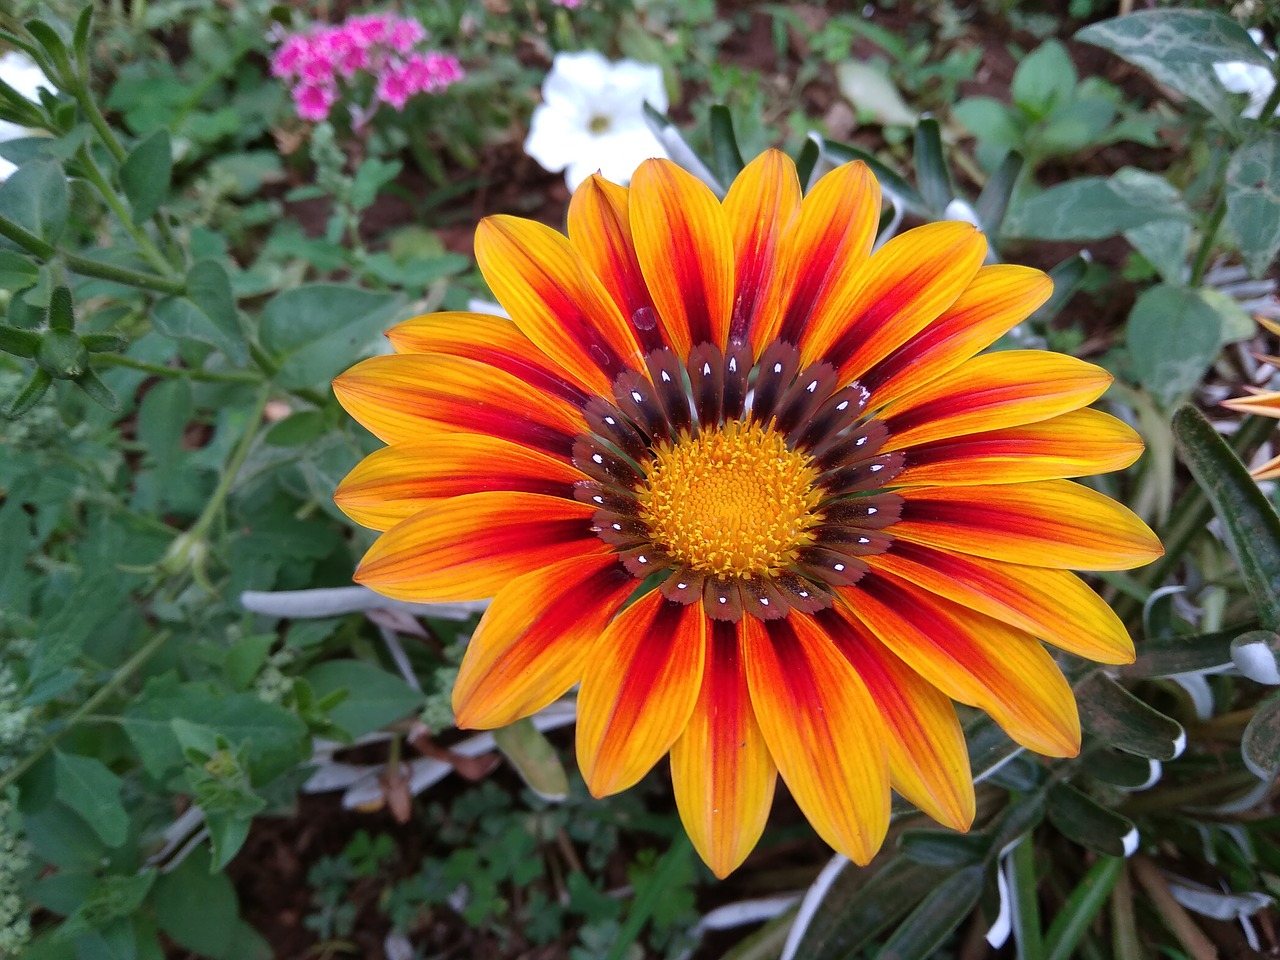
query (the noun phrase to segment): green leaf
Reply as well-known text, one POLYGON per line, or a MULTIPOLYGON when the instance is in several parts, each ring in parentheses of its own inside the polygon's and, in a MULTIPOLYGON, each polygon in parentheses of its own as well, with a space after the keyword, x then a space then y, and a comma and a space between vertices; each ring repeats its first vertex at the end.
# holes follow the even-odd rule
POLYGON ((898 846, 905 856, 918 863, 933 866, 954 868, 982 863, 989 853, 990 838, 980 834, 962 834, 951 831, 924 829, 906 829, 899 835, 898 846))
POLYGON ((1007 236, 1049 240, 1080 241, 1110 237, 1154 220, 1186 219, 1190 216, 1178 190, 1161 177, 1133 168, 1124 168, 1108 178, 1090 177, 1060 183, 1012 207, 1003 230, 1007 236))
POLYGON ((1048 793, 1047 818, 1065 836, 1084 847, 1106 856, 1127 857, 1136 851, 1139 837, 1136 827, 1126 818, 1102 806, 1092 798, 1068 784, 1058 783, 1048 793))
POLYGON ((320 698, 338 690, 347 690, 348 696, 331 711, 332 722, 343 728, 354 738, 381 728, 408 715, 422 706, 423 694, 398 677, 364 661, 354 660, 333 660, 318 664, 304 675, 320 698))
POLYGON ((718 180, 724 184, 731 184, 745 165, 738 146, 733 124, 732 116, 728 108, 722 104, 715 104, 710 109, 709 122, 713 170, 718 180))
POLYGON ((1026 56, 1017 67, 1012 80, 1011 95, 1013 102, 1037 118, 1047 116, 1058 106, 1067 102, 1073 95, 1078 79, 1077 71, 1065 47, 1055 39, 1050 39, 1026 56))
POLYGON ((954 118, 981 142, 999 148, 1012 149, 1023 145, 1024 132, 1020 126, 1015 111, 1001 102, 989 97, 970 97, 960 101, 952 110, 954 118))
POLYGON ((915 130, 914 155, 917 182, 924 201, 936 215, 941 216, 954 197, 955 193, 943 147, 940 124, 933 117, 922 117, 915 130))
POLYGON ((1192 406, 1186 404, 1175 412, 1172 426, 1178 451, 1220 519, 1237 559, 1249 593, 1254 602, 1262 626, 1274 632, 1280 629, 1280 517, 1249 475, 1245 466, 1202 414, 1192 406))
POLYGON ((1196 635, 1186 635, 1148 640, 1139 645, 1135 662, 1119 668, 1122 676, 1137 678, 1168 676, 1181 673, 1194 673, 1221 667, 1231 662, 1230 644, 1237 631, 1230 630, 1196 635))
POLYGON ((1183 284, 1188 274, 1187 253, 1193 232, 1190 223, 1182 220, 1167 219, 1152 221, 1124 232, 1124 237, 1156 270, 1164 281, 1171 284, 1183 284))
POLYGON ((235 856, 243 846, 252 825, 252 816, 229 813, 207 813, 206 818, 206 826, 210 833, 211 849, 210 871, 221 871, 235 856))
POLYGON ((1252 772, 1261 779, 1272 780, 1280 769, 1280 694, 1260 705, 1246 727, 1241 745, 1243 759, 1252 772))
POLYGON ((1054 919, 1046 936, 1047 960, 1067 960, 1076 955, 1076 950, 1083 936, 1106 903, 1124 868, 1124 859, 1119 857, 1103 857, 1095 862, 1072 892, 1054 919))
POLYGON ((313 284, 280 293, 267 303, 261 314, 261 335, 263 345, 280 363, 276 381, 287 390, 315 387, 334 377, 364 355, 374 338, 390 324, 400 306, 400 298, 387 294, 373 293, 348 286, 313 284))
POLYGON ((163 298, 154 306, 152 316, 157 329, 162 333, 176 339, 194 339, 214 346, 236 364, 246 364, 249 354, 237 315, 233 292, 225 267, 216 260, 206 259, 193 265, 186 277, 187 292, 184 296, 163 298))
POLYGON ((1177 722, 1152 708, 1102 673, 1094 672, 1075 689, 1083 727, 1117 749, 1143 757, 1165 761, 1177 758, 1185 748, 1186 734, 1177 722))
POLYGON ((156 879, 157 874, 153 869, 131 876, 111 874, 99 879, 78 909, 63 924, 55 935, 60 939, 68 940, 106 929, 118 920, 130 918, 141 906, 156 879))
POLYGON ((1201 381, 1218 353, 1222 340, 1221 316, 1193 290, 1184 287, 1162 284, 1145 290, 1134 304, 1127 321, 1127 340, 1131 365, 1138 382, 1166 408, 1191 392, 1201 381))
POLYGON ((1102 782, 1127 790, 1144 789, 1154 785, 1155 779, 1160 772, 1154 761, 1111 749, 1099 749, 1090 752, 1086 771, 1088 775, 1102 782))
POLYGON ((882 187, 900 201, 912 212, 923 215, 929 212, 922 196, 908 181, 869 152, 856 146, 824 139, 822 143, 822 152, 829 160, 838 165, 854 160, 865 162, 882 187))
POLYGON ((929 960, 950 935, 977 908, 982 892, 983 866, 972 866, 955 873, 934 889, 898 927, 881 949, 878 957, 895 960, 929 960))
POLYGON ((0 215, 47 242, 55 244, 64 230, 69 214, 70 199, 65 174, 60 164, 50 159, 25 163, 0 185, 0 215))
POLYGON ((95 758, 69 754, 54 750, 55 797, 81 815, 104 843, 113 848, 121 846, 128 836, 129 821, 121 799, 122 780, 95 758))
POLYGON ((0 249, 0 289, 12 291, 20 291, 34 285, 39 278, 39 267, 26 256, 12 251, 0 249))
POLYGON ((1270 61, 1238 23, 1223 14, 1209 11, 1168 9, 1144 11, 1095 23, 1076 33, 1076 40, 1105 48, 1146 71, 1153 79, 1200 103, 1221 123, 1230 129, 1238 125, 1238 114, 1213 70, 1214 63, 1240 61, 1270 67, 1270 61))
POLYGON ((535 728, 531 720, 525 718, 493 731, 494 740, 498 748, 515 768, 527 786, 542 798, 550 800, 562 800, 568 797, 569 787, 567 775, 555 749, 545 735, 535 728))
POLYGON ((210 853, 202 846, 195 850, 174 870, 161 876, 156 882, 151 902, 162 930, 185 949, 216 960, 239 960, 229 953, 235 941, 239 911, 235 889, 226 874, 210 872, 210 853))
POLYGON ((144 396, 139 406, 137 420, 137 437, 146 447, 150 458, 163 468, 171 467, 182 453, 182 441, 193 407, 190 384, 184 379, 172 379, 153 385, 144 396))
POLYGON ((974 205, 974 209, 985 233, 992 239, 999 236, 1016 183, 1025 163, 1024 157, 1016 151, 1009 151, 1000 166, 987 182, 974 205))
POLYGON ((911 126, 917 121, 917 112, 909 107, 888 75, 886 66, 854 59, 841 62, 835 68, 837 85, 841 94, 856 108, 860 116, 867 117, 875 124, 886 126, 911 126))
POLYGON ((1250 274, 1255 277, 1262 277, 1280 249, 1280 131, 1265 131, 1237 149, 1232 156, 1226 172, 1225 193, 1227 206, 1226 223, 1236 237, 1250 274))
POLYGON ((1086 250, 1070 257, 1051 268, 1049 274, 1054 286, 1049 299, 1031 315, 1028 322, 1038 325, 1046 325, 1054 319, 1082 285, 1092 259, 1086 250))
POLYGON ((119 172, 120 181, 133 213, 136 223, 148 220, 168 197, 172 173, 172 151, 168 129, 162 127, 153 132, 134 146, 121 165, 119 172))

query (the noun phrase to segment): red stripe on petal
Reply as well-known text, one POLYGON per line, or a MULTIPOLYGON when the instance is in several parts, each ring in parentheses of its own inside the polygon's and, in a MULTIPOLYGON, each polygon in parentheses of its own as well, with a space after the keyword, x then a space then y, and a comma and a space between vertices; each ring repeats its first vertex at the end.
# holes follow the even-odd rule
POLYGON ((1033 312, 1051 295, 1053 283, 1042 271, 1016 265, 999 264, 981 267, 958 298, 937 320, 867 371, 860 379, 881 404, 887 403, 945 373, 989 346, 1033 312))
POLYGON ((734 291, 734 252, 732 236, 722 207, 706 185, 668 160, 654 159, 643 162, 632 177, 629 193, 630 224, 638 262, 655 305, 667 341, 684 361, 693 347, 707 341, 723 350, 727 342, 734 291))
POLYGON ((1013 564, 975 557, 896 540, 888 552, 867 559, 872 568, 887 571, 920 587, 1023 630, 1079 656, 1106 663, 1117 664, 1131 663, 1135 656, 1133 643, 1121 621, 1106 603, 1073 574, 1060 570, 1013 564))
MULTIPOLYGON (((1114 378, 1102 368, 1068 356, 1041 351, 1003 351, 971 359, 891 404, 883 417, 891 435, 891 448, 898 449, 970 434, 1041 421, 1088 405, 1104 393, 1114 378)), ((871 405, 879 406, 878 398, 873 395, 871 405)))
POLYGON ((591 505, 535 494, 489 492, 451 498, 428 506, 380 536, 363 559, 353 579, 383 594, 402 600, 425 602, 474 600, 492 597, 513 578, 563 560, 610 551, 592 532, 591 505))
POLYGON ((613 379, 628 369, 640 369, 641 350, 622 315, 593 273, 585 269, 567 238, 543 224, 508 216, 490 216, 481 221, 476 230, 475 251, 478 264, 492 291, 524 334, 563 371, 564 375, 590 391, 608 396, 613 379))
POLYGON ((837 368, 842 380, 856 379, 916 335, 950 307, 975 277, 987 250, 984 236, 967 223, 945 222, 918 227, 890 240, 858 270, 843 277, 813 306, 813 312, 799 344, 805 364, 824 359, 837 368))
POLYGON ((774 793, 777 772, 753 713, 738 636, 740 625, 711 620, 707 637, 706 659, 698 701, 684 732, 671 748, 670 755, 674 794, 682 820, 698 853, 717 876, 722 878, 737 868, 755 846, 764 830, 774 793))
POLYGON ((892 784, 900 794, 943 825, 962 831, 969 829, 975 814, 975 795, 963 731, 950 699, 914 672, 861 625, 829 609, 814 616, 865 683, 885 722, 892 784))
POLYGON ((840 588, 841 614, 859 622, 924 679, 955 700, 984 709, 1017 743, 1048 756, 1075 756, 1080 746, 1079 720, 1073 693, 1052 658, 1032 636, 916 587, 881 570, 873 570, 853 588, 840 588))
POLYGON ((724 210, 733 234, 735 254, 735 295, 729 336, 732 341, 753 342, 757 316, 766 303, 768 291, 778 265, 779 238, 799 213, 801 205, 801 191, 794 164, 786 155, 777 150, 767 150, 743 169, 729 189, 724 201, 724 210))
POLYGON ((581 680, 590 652, 599 636, 637 585, 612 555, 575 558, 549 566, 513 580, 497 593, 471 638, 451 695, 457 727, 486 729, 500 727, 541 710, 581 680))
POLYGON ((631 331, 645 354, 665 345, 657 320, 657 312, 640 268, 631 234, 627 188, 612 183, 594 173, 573 193, 567 216, 570 241, 581 260, 597 277, 629 323, 631 331))
POLYGON ((561 455, 569 453, 574 437, 586 429, 586 421, 578 408, 497 367, 464 358, 432 355, 376 356, 353 367, 333 381, 333 389, 343 407, 363 426, 386 443, 416 442, 433 434, 459 431, 492 435, 561 455))
POLYGON ((798 344, 817 304, 823 301, 850 275, 864 265, 871 251, 880 217, 881 195, 879 185, 865 164, 857 160, 832 170, 821 178, 803 198, 798 216, 783 234, 778 247, 779 263, 751 339, 757 358, 774 338, 798 344))
POLYGON ((892 528, 894 537, 917 543, 1029 566, 1091 570, 1127 569, 1148 563, 1162 555, 1164 550, 1148 526, 1126 507, 1089 488, 1063 479, 1021 484, 953 487, 903 488, 898 491, 904 502, 902 517, 892 528))
POLYGON ((889 815, 889 782, 884 723, 859 675, 837 650, 831 638, 810 617, 793 611, 786 619, 767 621, 744 616, 741 636, 752 703, 764 739, 792 795, 816 831, 831 847, 863 865, 877 853, 887 830, 889 815))
POLYGON ((572 499, 575 484, 588 478, 564 460, 499 438, 477 434, 447 434, 428 441, 385 447, 367 457, 341 482, 334 496, 335 502, 353 521, 383 531, 406 519, 436 500, 486 491, 517 491, 572 499))
POLYGON ((599 638, 589 658, 578 699, 579 715, 576 740, 578 763, 590 791, 597 797, 612 794, 636 784, 667 751, 684 730, 697 702, 705 659, 706 619, 698 605, 682 605, 665 600, 658 591, 652 591, 618 616, 599 638))

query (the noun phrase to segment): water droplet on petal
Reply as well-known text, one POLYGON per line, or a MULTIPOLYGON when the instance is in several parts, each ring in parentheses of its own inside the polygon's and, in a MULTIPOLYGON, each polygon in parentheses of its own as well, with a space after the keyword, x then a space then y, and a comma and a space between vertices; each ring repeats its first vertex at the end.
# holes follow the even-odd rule
POLYGON ((640 307, 633 312, 632 318, 632 322, 636 329, 643 331, 648 331, 654 329, 657 324, 656 317, 653 310, 648 307, 640 307))

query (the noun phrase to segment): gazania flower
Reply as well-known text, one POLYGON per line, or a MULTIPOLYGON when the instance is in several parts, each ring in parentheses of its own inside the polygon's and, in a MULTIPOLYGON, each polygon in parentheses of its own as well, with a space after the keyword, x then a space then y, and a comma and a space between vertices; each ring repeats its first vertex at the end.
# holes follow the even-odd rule
MULTIPOLYGON (((1221 405, 1236 412, 1251 415, 1280 419, 1280 391, 1266 390, 1252 386, 1246 386, 1247 395, 1222 401, 1221 405)), ((1280 479, 1280 454, 1253 468, 1249 471, 1256 481, 1280 479)), ((1264 316, 1256 316, 1255 320, 1270 333, 1280 335, 1280 323, 1264 316)), ((1280 368, 1280 357, 1254 353, 1255 358, 1273 367, 1280 368)))
POLYGON ((1076 754, 1081 739, 1072 691, 1041 641, 1105 663, 1129 662, 1134 650, 1119 620, 1068 568, 1123 569, 1151 561, 1162 548, 1132 512, 1068 478, 1129 465, 1142 447, 1129 427, 1086 406, 1108 387, 1105 371, 1070 357, 1030 350, 977 355, 1047 298, 1051 282, 1035 269, 982 265, 987 244, 971 224, 950 222, 915 228, 870 254, 881 207, 877 182, 859 162, 829 172, 803 200, 792 161, 771 150, 745 168, 721 204, 701 182, 663 159, 641 164, 628 190, 593 176, 572 196, 566 237, 538 223, 497 215, 479 224, 475 247, 483 275, 513 320, 451 312, 418 318, 390 331, 396 354, 362 361, 334 382, 343 405, 387 445, 344 479, 336 500, 353 519, 383 532, 361 564, 355 579, 392 597, 424 601, 494 597, 471 642, 453 693, 458 725, 496 728, 541 709, 578 683, 577 761, 596 796, 631 787, 669 751, 677 807, 698 851, 721 877, 739 865, 762 834, 779 772, 817 832, 834 848, 865 864, 884 840, 893 788, 943 824, 966 830, 974 814, 974 790, 953 699, 985 709, 1021 744, 1053 757, 1076 754))

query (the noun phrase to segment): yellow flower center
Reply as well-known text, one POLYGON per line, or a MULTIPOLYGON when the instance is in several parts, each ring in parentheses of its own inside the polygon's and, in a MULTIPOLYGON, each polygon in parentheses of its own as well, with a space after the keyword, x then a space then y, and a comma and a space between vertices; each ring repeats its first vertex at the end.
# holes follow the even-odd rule
POLYGON ((647 471, 647 485, 638 491, 642 516, 656 544, 665 549, 672 559, 703 573, 744 577, 776 573, 794 560, 796 550, 813 542, 810 530, 822 520, 814 511, 821 494, 813 487, 817 474, 807 455, 789 449, 782 434, 754 423, 734 421, 673 443, 659 443, 647 471))

